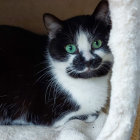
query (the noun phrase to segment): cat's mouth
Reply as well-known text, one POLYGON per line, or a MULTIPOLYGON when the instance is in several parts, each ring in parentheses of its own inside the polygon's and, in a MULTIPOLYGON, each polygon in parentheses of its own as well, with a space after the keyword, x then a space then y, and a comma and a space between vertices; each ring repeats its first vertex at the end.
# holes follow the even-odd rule
POLYGON ((88 68, 86 71, 82 72, 77 72, 73 70, 70 68, 67 69, 67 71, 68 75, 74 78, 81 78, 86 79, 90 78, 97 77, 105 76, 110 70, 112 66, 112 62, 106 61, 107 62, 103 62, 100 66, 95 69, 88 68))

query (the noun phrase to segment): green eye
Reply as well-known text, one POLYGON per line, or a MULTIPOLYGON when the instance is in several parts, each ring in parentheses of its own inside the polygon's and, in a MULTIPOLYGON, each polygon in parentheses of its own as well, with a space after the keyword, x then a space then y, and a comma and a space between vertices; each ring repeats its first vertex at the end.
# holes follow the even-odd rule
POLYGON ((93 48, 96 49, 100 48, 102 45, 102 41, 101 40, 97 40, 93 42, 92 45, 93 48))
POLYGON ((72 44, 68 44, 68 46, 67 44, 65 48, 68 53, 75 53, 77 50, 76 46, 72 44))

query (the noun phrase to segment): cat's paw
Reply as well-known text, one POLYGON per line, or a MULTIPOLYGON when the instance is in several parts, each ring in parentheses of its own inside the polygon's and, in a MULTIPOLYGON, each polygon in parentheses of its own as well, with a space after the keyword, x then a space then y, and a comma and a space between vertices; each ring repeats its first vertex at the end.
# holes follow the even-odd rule
POLYGON ((75 129, 71 130, 63 130, 60 134, 56 140, 90 140, 88 137, 79 131, 75 129))
POLYGON ((90 140, 88 136, 87 134, 86 136, 86 131, 87 125, 86 123, 80 120, 72 120, 68 122, 67 122, 63 128, 61 130, 59 134, 57 139, 55 140, 90 140))
POLYGON ((69 120, 73 120, 76 119, 81 120, 85 122, 93 122, 98 118, 99 114, 98 111, 97 113, 84 115, 74 116, 69 119, 69 120))

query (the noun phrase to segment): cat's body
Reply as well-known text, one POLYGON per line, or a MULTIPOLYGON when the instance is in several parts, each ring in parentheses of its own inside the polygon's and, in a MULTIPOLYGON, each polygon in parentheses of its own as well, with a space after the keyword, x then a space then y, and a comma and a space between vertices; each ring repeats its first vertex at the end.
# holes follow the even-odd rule
POLYGON ((105 106, 108 96, 108 85, 109 73, 112 63, 112 56, 108 47, 107 42, 109 37, 110 25, 103 21, 97 18, 97 9, 93 16, 80 16, 69 19, 62 22, 55 17, 49 14, 44 16, 44 20, 46 25, 49 30, 49 36, 39 35, 16 27, 0 26, 0 124, 35 124, 53 126, 58 126, 62 125, 68 121, 75 118, 87 121, 87 122, 94 121, 103 107, 105 106), (92 41, 98 39, 102 39, 102 48, 94 49, 91 47, 92 41), (67 44, 71 45, 68 51, 66 48, 67 44), (71 52, 72 47, 74 46, 75 52, 71 52))

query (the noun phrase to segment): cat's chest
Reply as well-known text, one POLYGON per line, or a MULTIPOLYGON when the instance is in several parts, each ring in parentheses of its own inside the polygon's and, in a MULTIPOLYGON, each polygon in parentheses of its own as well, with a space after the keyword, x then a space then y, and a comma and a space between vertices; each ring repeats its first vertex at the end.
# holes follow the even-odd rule
POLYGON ((90 113, 98 111, 105 105, 108 94, 108 75, 103 77, 98 78, 84 79, 77 79, 71 78, 65 75, 58 77, 58 78, 61 85, 64 90, 65 88, 65 93, 68 94, 70 94, 72 98, 80 107, 79 111, 80 114, 85 113, 90 114, 90 113))

